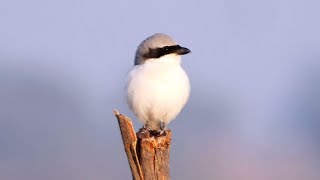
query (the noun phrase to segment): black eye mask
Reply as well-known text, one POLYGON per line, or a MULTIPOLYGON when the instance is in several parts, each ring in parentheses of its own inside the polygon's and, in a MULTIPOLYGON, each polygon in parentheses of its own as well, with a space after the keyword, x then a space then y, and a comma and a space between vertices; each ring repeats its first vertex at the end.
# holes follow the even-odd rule
POLYGON ((179 45, 174 45, 172 46, 165 46, 161 48, 151 49, 149 49, 149 52, 143 56, 143 57, 147 59, 154 58, 160 58, 162 56, 169 54, 175 53, 179 55, 183 55, 188 53, 191 51, 187 48, 182 47, 179 45))

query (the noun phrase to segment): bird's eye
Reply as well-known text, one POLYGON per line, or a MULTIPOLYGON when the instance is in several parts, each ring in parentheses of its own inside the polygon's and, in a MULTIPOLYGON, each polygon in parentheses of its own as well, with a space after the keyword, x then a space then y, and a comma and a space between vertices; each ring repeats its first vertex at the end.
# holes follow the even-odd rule
POLYGON ((167 47, 164 47, 164 50, 167 51, 169 50, 169 47, 165 46, 167 47))

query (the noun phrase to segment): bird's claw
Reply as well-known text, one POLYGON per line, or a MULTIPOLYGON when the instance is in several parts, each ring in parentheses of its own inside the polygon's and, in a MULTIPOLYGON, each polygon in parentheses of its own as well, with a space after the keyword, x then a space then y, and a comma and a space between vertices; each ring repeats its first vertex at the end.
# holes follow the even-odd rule
POLYGON ((143 125, 143 129, 150 132, 152 135, 159 136, 166 135, 166 129, 165 131, 166 126, 167 125, 163 122, 160 123, 160 129, 158 130, 153 130, 149 124, 148 121, 147 123, 143 125))
POLYGON ((152 129, 149 124, 148 121, 147 123, 143 125, 143 128, 149 131, 152 131, 152 129))

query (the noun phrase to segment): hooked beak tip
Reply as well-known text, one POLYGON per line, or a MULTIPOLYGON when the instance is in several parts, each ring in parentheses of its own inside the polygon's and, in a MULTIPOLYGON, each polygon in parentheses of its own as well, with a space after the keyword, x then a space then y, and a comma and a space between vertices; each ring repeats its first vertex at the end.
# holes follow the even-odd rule
POLYGON ((177 54, 181 55, 185 55, 186 54, 191 53, 191 50, 187 49, 189 48, 182 47, 178 50, 177 54))

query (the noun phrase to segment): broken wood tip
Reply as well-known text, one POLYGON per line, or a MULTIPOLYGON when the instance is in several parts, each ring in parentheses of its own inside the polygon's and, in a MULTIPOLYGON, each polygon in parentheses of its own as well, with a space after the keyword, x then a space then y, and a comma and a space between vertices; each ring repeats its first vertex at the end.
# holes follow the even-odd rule
POLYGON ((113 112, 115 116, 116 116, 120 115, 119 111, 115 109, 113 109, 113 112))

